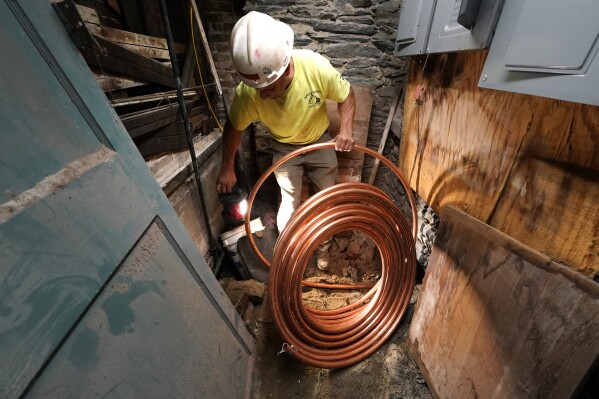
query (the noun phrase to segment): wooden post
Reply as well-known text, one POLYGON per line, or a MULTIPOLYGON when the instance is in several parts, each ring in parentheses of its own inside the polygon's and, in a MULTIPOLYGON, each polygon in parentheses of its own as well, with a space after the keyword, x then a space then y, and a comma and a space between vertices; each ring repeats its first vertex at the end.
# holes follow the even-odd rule
POLYGON ((193 9, 193 13, 200 32, 201 39, 206 52, 211 72, 213 75, 217 90, 218 96, 222 96, 222 90, 220 82, 208 44, 206 36, 197 6, 195 0, 190 0, 191 5, 193 9))
MULTIPOLYGON (((379 146, 378 151, 379 154, 382 154, 388 135, 393 117, 397 108, 402 91, 403 93, 403 88, 400 88, 393 100, 390 108, 388 117, 379 146)), ((376 158, 373 165, 372 170, 369 176, 368 184, 373 184, 377 173, 380 160, 376 158)))

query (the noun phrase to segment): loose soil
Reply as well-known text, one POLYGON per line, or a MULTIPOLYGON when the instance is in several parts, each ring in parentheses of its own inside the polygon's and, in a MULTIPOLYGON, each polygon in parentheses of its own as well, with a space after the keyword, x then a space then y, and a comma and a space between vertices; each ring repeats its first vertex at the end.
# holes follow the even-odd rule
MULTIPOLYGON (((370 357, 355 365, 339 370, 329 370, 309 366, 297 360, 281 350, 283 342, 272 320, 266 301, 254 309, 254 317, 250 329, 256 338, 255 359, 252 397, 257 399, 268 398, 320 398, 324 399, 351 398, 377 399, 382 398, 428 398, 432 397, 419 370, 408 354, 406 344, 407 333, 414 308, 419 286, 417 286, 410 305, 395 333, 370 357)), ((341 300, 333 294, 332 299, 322 297, 318 299, 327 306, 334 306, 341 300)))

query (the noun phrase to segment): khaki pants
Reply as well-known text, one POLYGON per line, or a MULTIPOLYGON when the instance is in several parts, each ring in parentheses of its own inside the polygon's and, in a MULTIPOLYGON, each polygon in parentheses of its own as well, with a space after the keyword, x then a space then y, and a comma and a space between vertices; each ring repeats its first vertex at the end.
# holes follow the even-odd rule
MULTIPOLYGON (((316 191, 319 191, 334 185, 337 177, 337 158, 334 148, 326 148, 297 156, 282 165, 274 171, 276 179, 281 189, 281 202, 277 216, 277 226, 280 233, 289 220, 292 214, 299 204, 302 190, 302 182, 303 172, 305 171, 312 182, 316 191)), ((300 146, 281 143, 273 140, 273 163, 276 162, 284 156, 300 147, 300 146)), ((314 144, 328 142, 331 138, 326 131, 314 144)))

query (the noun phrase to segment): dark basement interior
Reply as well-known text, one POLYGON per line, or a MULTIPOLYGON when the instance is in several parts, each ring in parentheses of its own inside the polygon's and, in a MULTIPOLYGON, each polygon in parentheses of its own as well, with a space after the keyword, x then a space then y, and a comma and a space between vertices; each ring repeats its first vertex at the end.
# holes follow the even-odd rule
MULTIPOLYGON (((0 398, 126 397, 261 398, 599 398, 599 161, 599 4, 591 0, 455 0, 230 0, 38 0, 34 2, 0 1, 1 88, 0 193, 0 398), (240 80, 231 59, 230 36, 237 21, 252 10, 267 14, 293 28, 295 49, 308 49, 323 55, 351 84, 356 103, 352 152, 337 152, 337 183, 325 199, 304 175, 300 204, 288 228, 279 234, 276 223, 281 191, 272 173, 274 136, 257 120, 244 131, 235 159, 236 186, 232 194, 217 194, 224 126, 240 80), (316 246, 330 238, 328 271, 318 269, 316 246)), ((331 138, 339 134, 341 124, 337 103, 325 100, 331 138)))

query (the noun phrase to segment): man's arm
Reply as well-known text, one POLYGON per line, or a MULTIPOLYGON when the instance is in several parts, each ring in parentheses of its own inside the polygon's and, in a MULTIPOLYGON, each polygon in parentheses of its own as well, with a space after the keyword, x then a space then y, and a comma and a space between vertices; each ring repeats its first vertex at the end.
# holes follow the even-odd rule
POLYGON ((221 169, 217 181, 216 188, 218 193, 227 193, 231 192, 233 187, 236 182, 236 178, 234 164, 234 159, 241 140, 242 131, 236 130, 227 118, 223 133, 222 148, 221 169))
POLYGON ((335 144, 335 150, 340 151, 351 151, 354 145, 353 132, 353 123, 355 111, 355 96, 353 90, 350 85, 350 93, 344 102, 338 104, 338 111, 340 118, 340 127, 339 134, 334 138, 335 144))

